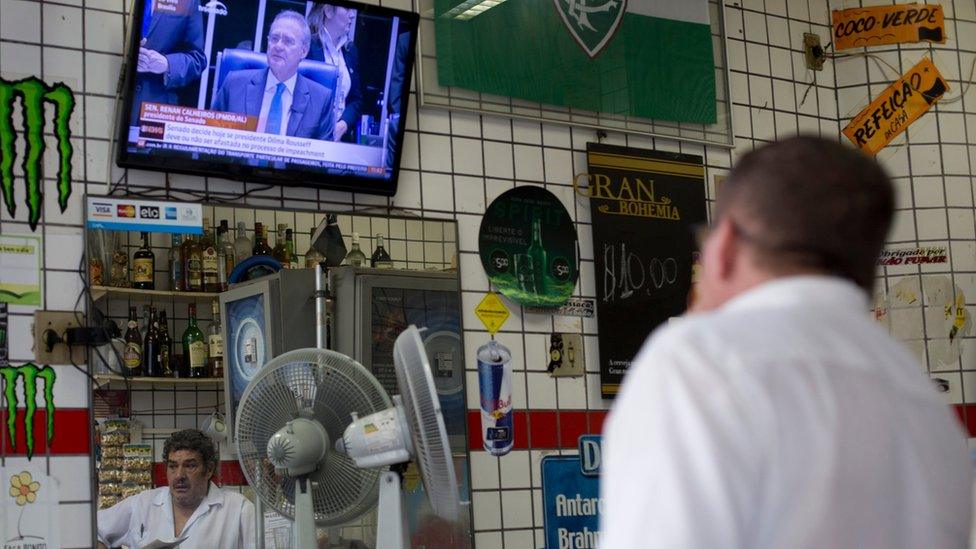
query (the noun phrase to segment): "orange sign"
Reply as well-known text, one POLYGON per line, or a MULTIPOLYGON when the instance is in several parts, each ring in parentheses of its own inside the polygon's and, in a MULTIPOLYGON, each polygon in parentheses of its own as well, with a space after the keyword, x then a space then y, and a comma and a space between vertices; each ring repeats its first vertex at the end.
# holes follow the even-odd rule
POLYGON ((949 88, 947 84, 930 58, 925 57, 896 82, 887 88, 851 121, 842 132, 861 150, 872 155, 882 149, 941 98, 949 88))
POLYGON ((899 4, 832 11, 833 29, 833 45, 836 51, 858 47, 925 41, 937 43, 945 43, 945 32, 944 15, 941 5, 899 4))

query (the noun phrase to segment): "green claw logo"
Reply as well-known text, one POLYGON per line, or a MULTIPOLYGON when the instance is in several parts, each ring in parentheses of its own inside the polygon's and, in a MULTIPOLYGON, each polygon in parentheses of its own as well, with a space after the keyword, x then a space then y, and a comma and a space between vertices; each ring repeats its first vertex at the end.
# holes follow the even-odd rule
POLYGON ((7 404, 7 427, 11 448, 16 448, 16 415, 18 402, 16 387, 18 378, 22 378, 22 383, 26 409, 24 419, 28 460, 32 457, 34 449, 34 441, 33 428, 36 405, 37 388, 36 383, 38 378, 44 381, 44 403, 47 417, 46 438, 49 447, 54 435, 54 418, 55 408, 53 398, 53 387, 56 380, 56 371, 50 366, 38 366, 32 363, 28 363, 18 367, 10 366, 0 367, 0 371, 4 384, 3 394, 7 404))
POLYGON ((67 202, 71 192, 71 162, 73 150, 70 140, 69 120, 75 105, 72 90, 62 83, 49 86, 34 76, 16 81, 10 81, 0 78, 0 188, 4 202, 10 215, 15 215, 13 162, 15 155, 15 133, 13 125, 14 98, 20 98, 26 135, 24 157, 22 165, 26 183, 30 228, 35 231, 40 215, 43 194, 41 190, 41 161, 45 147, 43 136, 44 128, 44 102, 52 103, 55 108, 54 121, 60 159, 58 174, 58 200, 62 213, 67 207, 67 202))

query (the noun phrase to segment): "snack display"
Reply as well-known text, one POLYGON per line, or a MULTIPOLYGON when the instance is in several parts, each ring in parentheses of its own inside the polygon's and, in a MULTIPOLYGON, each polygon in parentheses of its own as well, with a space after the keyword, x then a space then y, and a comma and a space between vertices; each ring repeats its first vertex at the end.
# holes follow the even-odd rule
POLYGON ((124 447, 128 445, 130 437, 130 423, 126 420, 119 419, 102 422, 100 430, 100 462, 98 466, 99 508, 104 509, 114 505, 127 496, 125 488, 125 456, 124 447))

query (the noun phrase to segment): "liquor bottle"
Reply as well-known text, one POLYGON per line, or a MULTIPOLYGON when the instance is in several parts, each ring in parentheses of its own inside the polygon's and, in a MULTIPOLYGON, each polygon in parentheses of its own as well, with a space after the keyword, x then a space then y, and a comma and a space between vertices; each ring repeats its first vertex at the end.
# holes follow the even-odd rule
POLYGON ((286 256, 286 247, 285 245, 287 224, 278 224, 277 226, 276 243, 272 250, 272 256, 280 262, 283 268, 289 268, 289 264, 290 262, 286 256))
POLYGON ((246 234, 246 224, 242 221, 237 222, 236 237, 233 242, 234 250, 234 254, 236 262, 240 262, 248 258, 252 255, 252 243, 246 234))
POLYGON ((218 272, 218 264, 219 262, 217 250, 213 237, 213 232, 208 218, 204 218, 204 236, 200 243, 203 286, 203 291, 208 292, 216 292, 220 291, 218 272))
POLYGON ((206 377, 207 363, 207 352, 205 339, 197 324, 196 313, 196 304, 190 304, 188 308, 188 324, 182 338, 182 343, 184 360, 189 377, 193 378, 206 377))
POLYGON ((231 240, 227 220, 221 220, 220 227, 218 230, 218 282, 220 286, 220 291, 226 291, 228 287, 228 281, 235 264, 235 249, 231 240))
POLYGON ((125 345, 123 353, 123 374, 130 377, 140 376, 142 373, 142 338, 139 331, 136 308, 135 306, 130 306, 129 313, 129 318, 125 335, 125 345))
POLYGON ((141 232, 142 246, 133 253, 133 287, 139 289, 154 289, 154 278, 155 256, 149 245, 149 238, 147 232, 141 232))
POLYGON ((298 268, 297 256, 295 252, 294 234, 291 228, 286 229, 286 238, 285 245, 289 268, 294 269, 298 268))
POLYGON ((189 286, 188 262, 192 245, 192 235, 184 234, 182 237, 182 243, 180 249, 180 257, 182 268, 182 291, 190 291, 189 286))
POLYGON ((541 295, 546 293, 546 272, 548 268, 547 253, 542 243, 541 232, 541 220, 537 217, 533 216, 532 229, 532 239, 526 253, 531 264, 531 277, 537 294, 541 295))
POLYGON ((185 289, 184 284, 183 262, 181 256, 181 236, 178 234, 172 234, 172 246, 168 252, 168 265, 170 288, 173 291, 182 291, 185 289))
POLYGON ((172 340, 169 334, 166 314, 165 310, 160 310, 158 320, 159 358, 160 369, 163 376, 169 377, 174 375, 173 358, 172 340))
POLYGON ((321 262, 325 261, 325 257, 314 248, 312 238, 315 232, 314 226, 310 231, 310 245, 305 254, 305 267, 308 268, 316 267, 321 262))
POLYGON ((199 292, 203 290, 202 255, 202 249, 198 237, 194 235, 189 235, 189 246, 187 247, 186 266, 186 279, 187 277, 186 291, 195 292, 199 292))
POLYGON ((370 261, 371 267, 378 268, 393 268, 393 263, 389 254, 385 249, 383 235, 377 235, 377 244, 370 261))
POLYGON ((367 261, 365 254, 361 251, 359 241, 359 236, 358 232, 352 232, 352 239, 351 248, 343 260, 347 265, 357 267, 365 266, 367 261))
POLYGON ((159 326, 156 308, 150 308, 150 318, 143 343, 143 369, 146 376, 153 377, 159 377, 163 374, 160 362, 160 356, 159 326))
POLYGON ((212 307, 213 319, 208 328, 208 337, 209 359, 210 372, 213 377, 223 377, 224 373, 223 363, 224 359, 222 334, 220 316, 219 301, 213 300, 212 307))
POLYGON ((268 256, 272 255, 272 250, 267 243, 265 230, 261 222, 255 222, 255 237, 254 246, 252 251, 252 255, 257 256, 268 256))

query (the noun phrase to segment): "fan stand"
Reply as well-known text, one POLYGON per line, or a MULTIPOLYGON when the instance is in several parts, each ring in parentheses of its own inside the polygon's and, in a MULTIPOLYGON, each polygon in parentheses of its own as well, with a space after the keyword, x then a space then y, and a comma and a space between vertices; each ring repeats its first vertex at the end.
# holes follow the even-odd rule
POLYGON ((386 469, 380 478, 380 483, 378 501, 377 532, 376 549, 403 549, 408 547, 404 522, 403 505, 403 495, 401 489, 401 478, 398 472, 386 469))
POLYGON ((295 489, 295 514, 292 532, 292 547, 299 549, 314 549, 317 545, 315 524, 311 494, 312 487, 307 475, 296 478, 295 489))

